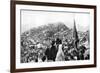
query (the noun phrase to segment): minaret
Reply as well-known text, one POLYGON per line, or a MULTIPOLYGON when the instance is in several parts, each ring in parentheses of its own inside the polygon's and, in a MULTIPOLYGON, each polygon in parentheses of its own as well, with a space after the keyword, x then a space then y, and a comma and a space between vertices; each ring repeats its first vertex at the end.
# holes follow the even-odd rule
POLYGON ((78 49, 76 48, 78 48, 78 44, 79 40, 77 31, 75 21, 74 19, 74 23, 73 32, 73 36, 74 44, 74 48, 78 49))

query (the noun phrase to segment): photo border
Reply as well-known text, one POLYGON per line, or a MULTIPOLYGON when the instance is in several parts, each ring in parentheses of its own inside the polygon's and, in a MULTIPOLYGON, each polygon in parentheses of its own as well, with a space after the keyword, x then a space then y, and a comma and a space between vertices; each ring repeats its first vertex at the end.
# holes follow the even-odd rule
POLYGON ((11 10, 10 15, 11 15, 11 19, 10 20, 11 24, 10 29, 11 27, 10 32, 11 33, 10 36, 11 34, 10 41, 11 50, 10 53, 11 51, 10 58, 11 61, 10 62, 11 66, 10 64, 10 69, 11 73, 16 72, 24 72, 33 71, 37 71, 52 70, 67 69, 72 69, 81 68, 85 68, 96 67, 97 64, 96 59, 96 10, 97 10, 95 5, 86 5, 74 4, 70 4, 56 3, 41 2, 26 1, 15 1, 11 0, 11 6, 10 4, 11 8, 10 6, 11 10), (65 7, 76 8, 80 8, 93 9, 94 11, 94 33, 93 31, 94 35, 94 64, 82 65, 68 66, 64 66, 54 67, 50 67, 36 68, 30 68, 20 69, 16 69, 16 4, 27 5, 35 5, 39 6, 37 5, 41 6, 45 6, 60 7, 65 7))

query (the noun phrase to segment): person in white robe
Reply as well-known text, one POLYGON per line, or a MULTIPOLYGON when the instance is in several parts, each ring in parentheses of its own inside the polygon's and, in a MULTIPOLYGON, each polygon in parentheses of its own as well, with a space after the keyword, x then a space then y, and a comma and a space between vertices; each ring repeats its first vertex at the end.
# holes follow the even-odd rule
POLYGON ((58 49, 57 56, 56 54, 56 59, 54 60, 59 61, 65 61, 65 57, 64 53, 62 49, 62 44, 59 44, 58 49))

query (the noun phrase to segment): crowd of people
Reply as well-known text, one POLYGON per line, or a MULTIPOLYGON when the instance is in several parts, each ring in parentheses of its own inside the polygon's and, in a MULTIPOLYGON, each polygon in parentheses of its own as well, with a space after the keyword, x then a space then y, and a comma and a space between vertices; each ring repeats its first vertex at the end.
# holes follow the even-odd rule
POLYGON ((59 61, 63 61, 78 60, 86 60, 90 59, 90 55, 89 50, 90 50, 88 46, 87 48, 84 44, 80 44, 80 41, 77 42, 77 44, 75 44, 75 40, 64 39, 56 38, 53 40, 49 40, 50 42, 49 46, 47 46, 40 42, 36 42, 34 45, 31 41, 25 40, 27 41, 21 41, 21 63, 36 62, 44 62, 59 61), (30 43, 32 44, 29 44, 30 43))

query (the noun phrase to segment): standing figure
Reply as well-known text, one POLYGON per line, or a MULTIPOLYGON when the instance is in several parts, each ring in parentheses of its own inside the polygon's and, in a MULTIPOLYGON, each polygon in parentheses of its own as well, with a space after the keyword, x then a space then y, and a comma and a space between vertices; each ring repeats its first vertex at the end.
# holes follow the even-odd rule
POLYGON ((45 54, 47 58, 47 60, 55 61, 56 56, 57 52, 56 46, 55 45, 55 41, 52 41, 51 47, 49 48, 47 48, 46 52, 45 50, 45 54))
POLYGON ((62 49, 62 41, 60 39, 59 43, 58 50, 56 57, 56 61, 65 61, 65 57, 64 53, 62 49))

